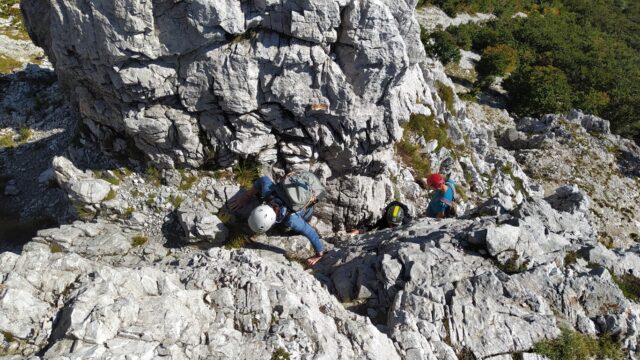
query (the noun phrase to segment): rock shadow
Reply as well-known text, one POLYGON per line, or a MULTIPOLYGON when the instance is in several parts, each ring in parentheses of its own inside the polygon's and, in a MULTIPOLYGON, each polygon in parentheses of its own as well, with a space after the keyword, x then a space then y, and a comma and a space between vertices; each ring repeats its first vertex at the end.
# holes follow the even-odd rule
POLYGON ((70 220, 69 204, 65 193, 42 175, 50 167, 53 157, 64 153, 76 134, 78 122, 67 99, 59 88, 56 75, 53 71, 30 63, 25 70, 0 77, 0 251, 21 251, 22 245, 32 237, 39 230, 70 220))

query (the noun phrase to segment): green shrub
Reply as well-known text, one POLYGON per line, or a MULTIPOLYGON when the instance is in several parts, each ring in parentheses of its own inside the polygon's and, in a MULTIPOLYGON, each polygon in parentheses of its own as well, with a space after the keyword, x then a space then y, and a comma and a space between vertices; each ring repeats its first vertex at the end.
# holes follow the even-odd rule
POLYGON ((481 59, 476 66, 476 70, 480 77, 495 76, 503 76, 514 71, 516 69, 518 60, 518 54, 516 49, 504 44, 500 44, 495 46, 491 46, 484 49, 481 59))
POLYGON ((148 238, 140 233, 132 238, 132 246, 134 247, 138 247, 143 245, 147 243, 148 242, 148 238))
POLYGON ((426 52, 427 56, 438 59, 445 65, 452 63, 458 63, 461 58, 461 54, 459 50, 454 37, 446 31, 441 30, 437 30, 429 34, 423 27, 421 33, 421 39, 426 52))
POLYGON ((126 219, 130 218, 133 213, 136 210, 132 207, 128 207, 124 212, 122 216, 125 220, 126 219))
POLYGON ((271 360, 290 360, 290 355, 286 350, 286 349, 279 347, 281 348, 278 348, 272 353, 271 360))
POLYGON ((567 252, 564 259, 564 264, 565 266, 569 266, 576 263, 577 261, 577 253, 574 251, 570 251, 572 252, 567 252))
POLYGON ((96 213, 82 206, 78 205, 74 205, 74 208, 78 217, 82 220, 89 221, 93 220, 96 216, 96 213))
POLYGON ((514 252, 512 256, 503 264, 496 262, 496 264, 504 273, 509 274, 515 274, 523 272, 527 270, 527 261, 526 261, 518 265, 519 255, 514 252))
POLYGON ((572 107, 571 96, 571 88, 563 71, 552 66, 538 66, 530 67, 520 68, 504 81, 503 85, 509 94, 510 101, 509 105, 512 111, 516 112, 519 116, 530 116, 539 117, 548 113, 563 113, 568 111, 572 107))
POLYGON ((545 340, 535 344, 533 348, 536 353, 547 357, 552 360, 573 360, 596 359, 600 359, 623 360, 625 356, 620 344, 616 342, 609 336, 604 336, 600 338, 594 338, 567 328, 561 327, 561 334, 558 338, 550 340, 545 340))

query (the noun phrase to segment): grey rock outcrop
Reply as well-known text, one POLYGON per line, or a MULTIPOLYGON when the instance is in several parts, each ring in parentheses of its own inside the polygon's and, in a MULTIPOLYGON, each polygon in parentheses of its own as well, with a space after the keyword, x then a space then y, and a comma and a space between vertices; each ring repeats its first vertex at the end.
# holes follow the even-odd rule
POLYGON ((211 212, 202 204, 198 205, 191 201, 184 201, 176 210, 176 214, 183 231, 183 238, 188 242, 207 241, 219 245, 224 244, 228 236, 228 231, 226 227, 217 216, 211 214, 211 212))
POLYGON ((172 4, 135 4, 125 11, 120 4, 108 0, 96 2, 84 9, 82 4, 35 0, 22 3, 28 28, 36 43, 43 47, 52 61, 60 78, 67 86, 89 128, 110 150, 117 139, 128 138, 154 162, 164 167, 179 165, 200 166, 214 153, 220 158, 230 153, 239 157, 256 156, 269 149, 280 151, 276 145, 280 139, 298 138, 310 144, 333 169, 345 170, 366 163, 374 150, 390 145, 400 137, 400 128, 418 99, 426 97, 417 63, 425 56, 419 40, 419 29, 410 3, 342 0, 298 2, 196 2, 172 4))
POLYGON ((54 175, 56 180, 61 187, 65 189, 72 200, 85 204, 96 204, 102 201, 108 195, 111 190, 111 184, 104 180, 94 178, 94 176, 88 172, 81 171, 74 166, 72 162, 62 156, 54 158, 52 164, 54 171, 54 175))
POLYGON ((110 266, 73 254, 51 253, 46 245, 30 243, 21 256, 11 253, 0 254, 0 310, 0 328, 3 334, 11 334, 14 343, 20 342, 19 354, 29 355, 46 346, 45 358, 64 357, 98 358, 131 356, 138 357, 170 356, 174 358, 190 357, 228 359, 268 359, 279 347, 296 359, 310 353, 322 359, 400 359, 392 343, 365 318, 349 313, 309 275, 302 272, 297 264, 293 267, 257 257, 247 252, 234 253, 218 249, 180 261, 179 266, 156 269, 148 266, 136 269, 110 266))
MULTIPOLYGON (((562 211, 555 210, 546 200, 538 199, 519 206, 507 216, 484 217, 474 220, 419 220, 408 226, 364 235, 333 251, 328 260, 321 262, 317 269, 326 276, 327 285, 344 301, 358 303, 379 327, 386 328, 404 358, 429 359, 458 359, 458 354, 469 353, 482 359, 503 354, 530 350, 536 342, 559 336, 561 324, 569 324, 584 333, 596 335, 612 332, 618 334, 627 348, 637 350, 640 307, 626 299, 605 269, 591 270, 584 259, 567 266, 564 260, 570 250, 597 245, 589 219, 582 217, 583 212, 569 212, 572 206, 564 205, 562 211), (517 256, 507 262, 500 256, 508 252, 517 256)), ((582 200, 573 199, 574 206, 582 200)), ((565 193, 566 187, 558 192, 565 193)))

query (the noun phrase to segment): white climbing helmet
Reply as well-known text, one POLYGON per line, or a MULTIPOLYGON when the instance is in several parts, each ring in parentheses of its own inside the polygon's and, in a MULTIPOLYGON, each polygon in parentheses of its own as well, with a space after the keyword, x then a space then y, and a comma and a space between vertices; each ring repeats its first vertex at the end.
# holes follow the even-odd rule
POLYGON ((249 228, 256 233, 263 233, 267 231, 272 227, 276 220, 276 215, 274 210, 268 205, 260 205, 253 210, 250 215, 248 220, 249 228))

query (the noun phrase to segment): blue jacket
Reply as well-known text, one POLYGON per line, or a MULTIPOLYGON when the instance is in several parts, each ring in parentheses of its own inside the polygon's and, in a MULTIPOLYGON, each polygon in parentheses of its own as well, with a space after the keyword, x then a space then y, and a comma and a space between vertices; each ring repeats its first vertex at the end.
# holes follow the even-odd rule
MULTIPOLYGON (((324 249, 319 236, 313 227, 308 224, 307 222, 311 217, 313 213, 313 207, 312 207, 296 212, 291 212, 287 208, 287 213, 284 218, 277 214, 278 220, 294 231, 303 235, 309 239, 316 253, 321 253, 324 249)), ((279 200, 283 203, 286 203, 276 195, 276 185, 268 176, 263 176, 254 182, 253 186, 259 193, 261 199, 275 198, 279 200)))
POLYGON ((448 188, 444 195, 443 192, 439 190, 435 190, 428 205, 427 210, 427 216, 432 217, 437 217, 438 213, 444 212, 446 216, 446 213, 449 207, 447 200, 449 203, 453 202, 455 195, 455 184, 452 179, 447 179, 446 183, 448 188))

